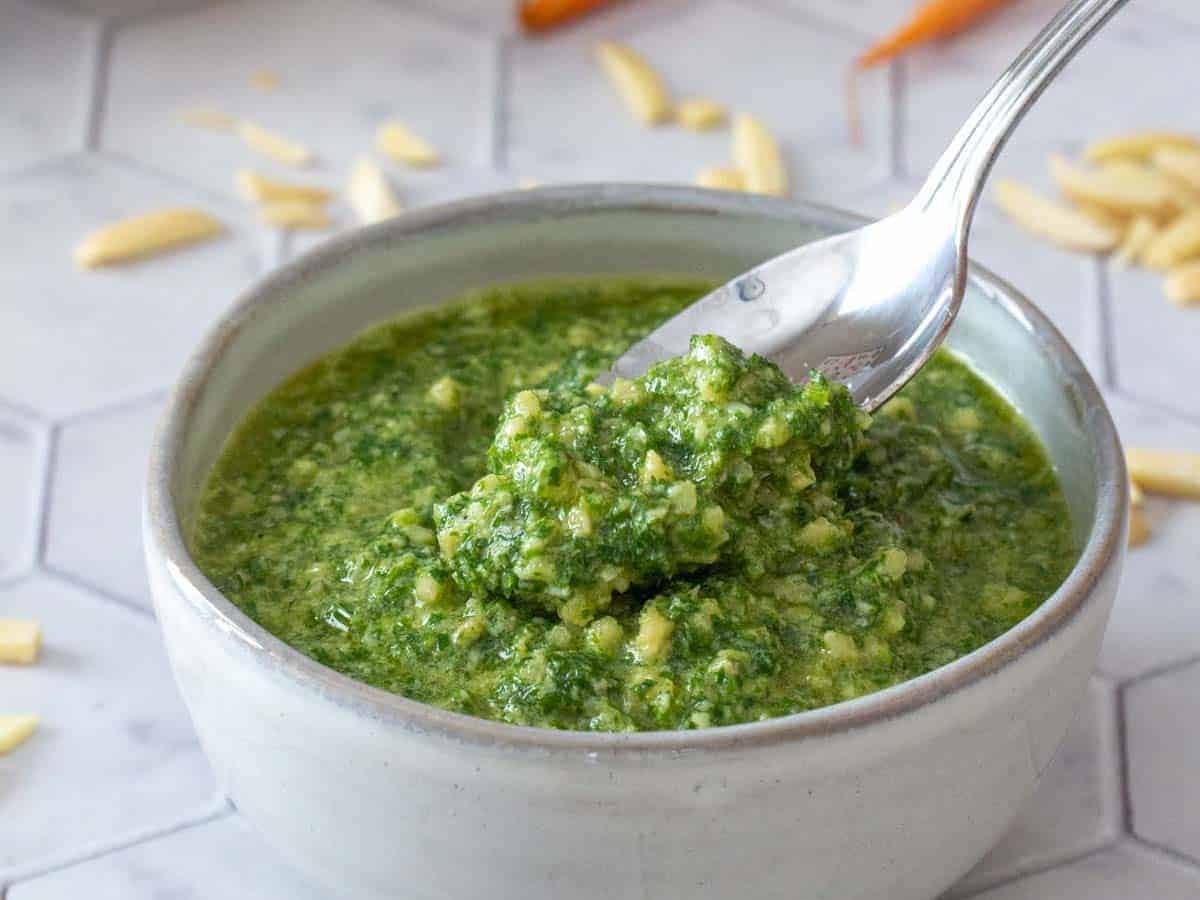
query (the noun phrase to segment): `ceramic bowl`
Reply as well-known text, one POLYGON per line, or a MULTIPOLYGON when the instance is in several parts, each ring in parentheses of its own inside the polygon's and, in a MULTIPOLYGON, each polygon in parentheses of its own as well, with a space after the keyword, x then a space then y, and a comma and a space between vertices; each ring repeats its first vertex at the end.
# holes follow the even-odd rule
POLYGON ((1033 305, 992 275, 977 269, 948 343, 1020 409, 1044 441, 1062 479, 1083 556, 1061 588, 1025 621, 972 654, 909 682, 835 706, 763 722, 688 732, 591 734, 516 727, 447 712, 357 683, 306 658, 260 628, 214 588, 189 557, 184 534, 206 474, 238 419, 278 381, 372 323, 486 284, 561 275, 656 273, 725 278, 803 241, 860 224, 849 214, 782 201, 677 188, 613 185, 519 192, 428 209, 337 239, 266 278, 235 303, 192 357, 168 407, 153 453, 145 511, 145 546, 155 603, 179 686, 221 785, 242 813, 293 863, 347 898, 465 898, 818 898, 900 900, 933 897, 965 873, 1000 837, 1050 761, 1082 697, 1118 582, 1127 525, 1126 477, 1117 434, 1093 381, 1060 334, 1033 305))

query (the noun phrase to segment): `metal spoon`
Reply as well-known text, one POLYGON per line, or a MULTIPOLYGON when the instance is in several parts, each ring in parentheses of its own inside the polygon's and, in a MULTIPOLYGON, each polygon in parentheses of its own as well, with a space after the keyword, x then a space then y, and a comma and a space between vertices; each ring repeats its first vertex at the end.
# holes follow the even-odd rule
POLYGON ((653 363, 685 353, 693 334, 719 334, 744 350, 767 356, 798 384, 814 369, 848 385, 857 404, 873 411, 902 387, 932 355, 949 328, 961 304, 966 283, 968 230, 982 187, 998 153, 1020 119, 1065 64, 1127 0, 1071 0, 1002 74, 956 135, 911 203, 899 212, 866 227, 796 248, 741 275, 673 317, 619 358, 600 381, 640 376, 653 363))

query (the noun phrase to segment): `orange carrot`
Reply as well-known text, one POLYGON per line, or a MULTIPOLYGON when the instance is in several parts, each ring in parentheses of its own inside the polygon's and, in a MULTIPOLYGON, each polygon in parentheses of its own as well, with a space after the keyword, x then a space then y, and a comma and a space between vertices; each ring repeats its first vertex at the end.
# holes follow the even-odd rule
POLYGON ((553 28, 611 1, 612 0, 524 0, 519 7, 520 20, 526 29, 532 31, 543 31, 553 28))
POLYGON ((857 67, 861 69, 870 67, 893 58, 911 48, 934 39, 950 36, 966 28, 982 17, 1011 0, 926 0, 903 25, 868 49, 857 59, 857 67))

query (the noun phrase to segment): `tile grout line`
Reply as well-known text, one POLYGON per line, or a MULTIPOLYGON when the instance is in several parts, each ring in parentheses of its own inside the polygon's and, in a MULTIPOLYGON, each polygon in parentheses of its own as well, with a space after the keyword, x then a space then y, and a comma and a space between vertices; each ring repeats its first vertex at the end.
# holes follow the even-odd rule
POLYGON ((1173 848, 1145 838, 1130 832, 1129 840, 1143 850, 1159 856, 1200 875, 1200 859, 1194 858, 1173 848))
POLYGON ((133 600, 96 585, 70 572, 42 560, 37 567, 42 572, 101 602, 110 604, 140 618, 153 623, 155 619, 154 613, 133 600))
POLYGON ((165 400, 171 389, 167 387, 156 387, 147 391, 62 415, 56 420, 55 425, 60 428, 80 424, 99 417, 122 413, 143 405, 148 405, 165 400))
POLYGON ((1131 786, 1129 754, 1129 739, 1127 719, 1126 685, 1116 685, 1115 692, 1119 790, 1119 813, 1120 819, 1119 826, 1122 833, 1127 836, 1133 835, 1133 810, 1131 786))
POLYGON ((128 832, 108 841, 98 841, 88 846, 84 846, 73 852, 66 852, 57 857, 49 856, 38 862, 14 868, 0 874, 0 891, 5 891, 18 883, 47 875, 140 845, 167 837, 206 824, 223 819, 234 814, 234 809, 226 798, 218 797, 219 802, 197 812, 184 816, 164 825, 150 826, 128 832))
POLYGON ((97 32, 93 50, 92 67, 83 138, 83 148, 87 151, 94 151, 99 147, 108 89, 108 73, 114 33, 113 24, 105 19, 96 24, 97 32))
POLYGON ((1117 847, 1120 839, 1110 839, 1098 843, 1093 847, 1077 852, 1064 855, 1052 861, 1036 864, 1009 874, 958 897, 958 900, 968 900, 979 897, 996 889, 1079 862, 1117 847))
POLYGON ((1097 258, 1091 262, 1090 270, 1095 313, 1097 317, 1098 331, 1097 338, 1103 388, 1114 391, 1118 386, 1118 369, 1116 359, 1115 338, 1111 298, 1111 285, 1106 261, 1097 258))
POLYGON ((1157 398, 1147 398, 1136 391, 1132 391, 1117 384, 1111 391, 1118 396, 1155 410, 1170 418, 1196 426, 1200 426, 1200 415, 1194 412, 1182 410, 1162 404, 1157 398))
POLYGON ((508 135, 507 120, 510 79, 511 48, 508 38, 504 36, 498 36, 493 41, 491 47, 491 60, 489 100, 487 161, 493 171, 498 173, 505 172, 508 166, 507 151, 508 135))
POLYGON ((1120 683, 1120 687, 1133 687, 1154 679, 1200 664, 1200 656, 1190 656, 1183 659, 1166 663, 1125 679, 1120 683))
POLYGON ((37 530, 34 548, 33 565, 35 569, 44 566, 48 546, 50 526, 52 485, 58 461, 61 427, 60 423, 51 423, 46 431, 43 459, 39 472, 37 515, 37 530))

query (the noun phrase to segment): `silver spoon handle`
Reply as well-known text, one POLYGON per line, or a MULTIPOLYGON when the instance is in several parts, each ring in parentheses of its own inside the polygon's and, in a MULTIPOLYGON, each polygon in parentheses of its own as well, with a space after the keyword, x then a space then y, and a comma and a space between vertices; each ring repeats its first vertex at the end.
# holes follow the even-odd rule
POLYGON ((964 254, 969 225, 984 182, 999 152, 1019 121, 1049 83, 1076 53, 1128 0, 1071 0, 1060 10, 998 79, 957 134, 936 164, 914 200, 914 206, 921 209, 950 204, 956 217, 960 254, 964 254))

